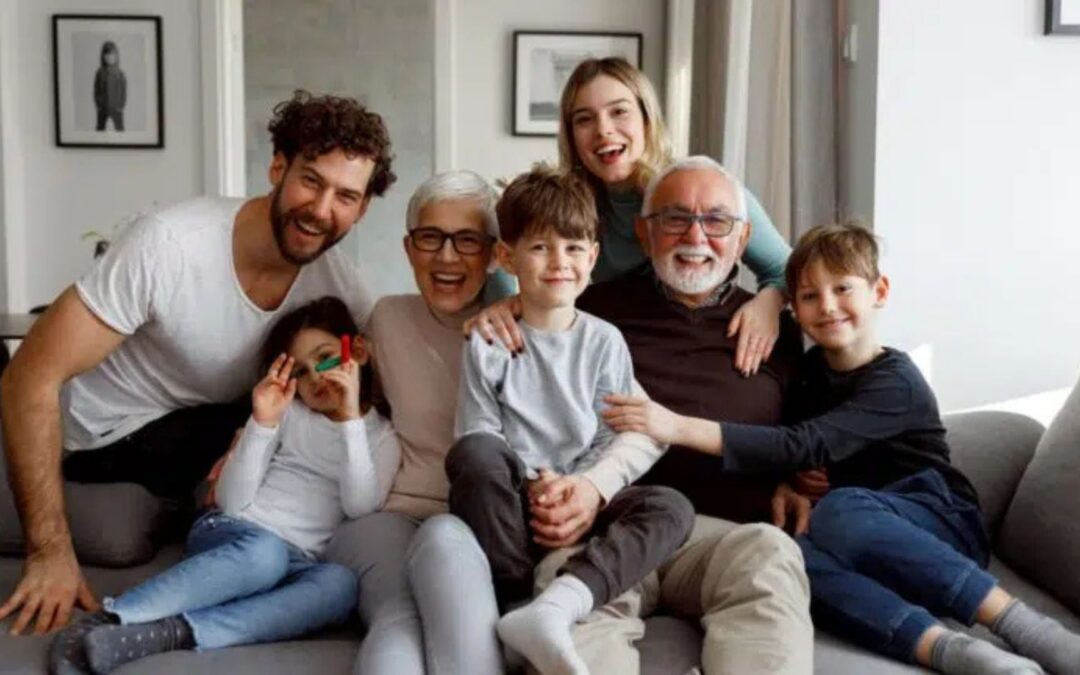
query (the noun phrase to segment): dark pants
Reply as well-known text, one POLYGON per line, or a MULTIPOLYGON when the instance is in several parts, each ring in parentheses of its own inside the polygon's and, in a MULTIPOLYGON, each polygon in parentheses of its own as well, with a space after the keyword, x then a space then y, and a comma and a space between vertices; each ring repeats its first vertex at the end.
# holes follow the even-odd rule
MULTIPOLYGON (((464 520, 471 527, 490 562, 497 596, 502 612, 532 596, 534 566, 548 551, 533 542, 528 522, 530 518, 525 465, 501 438, 485 434, 474 434, 459 440, 447 455, 446 468, 450 484, 449 511, 464 520)), ((669 558, 688 538, 694 522, 694 510, 689 501, 674 489, 659 486, 623 488, 599 513, 584 548, 569 559, 558 572, 573 575, 586 584, 592 593, 596 606, 602 606, 629 588, 669 558)))
POLYGON ((123 110, 114 110, 103 108, 98 108, 97 113, 97 122, 96 131, 102 131, 106 130, 106 121, 111 118, 113 121, 115 131, 124 131, 123 110))
POLYGON ((929 469, 877 490, 858 488, 837 488, 819 502, 812 514, 809 532, 797 539, 802 550, 811 587, 814 623, 899 660, 914 662, 914 650, 920 636, 937 621, 934 616, 947 616, 971 626, 977 609, 997 582, 983 570, 988 562, 988 544, 978 506, 953 495, 939 472, 929 469))
POLYGON ((105 483, 128 482, 140 484, 157 496, 185 500, 190 498, 194 489, 205 477, 214 464, 226 451, 236 431, 244 425, 251 411, 249 398, 226 404, 210 404, 180 409, 169 413, 110 445, 97 449, 72 452, 63 460, 63 472, 65 480, 81 483, 105 483))

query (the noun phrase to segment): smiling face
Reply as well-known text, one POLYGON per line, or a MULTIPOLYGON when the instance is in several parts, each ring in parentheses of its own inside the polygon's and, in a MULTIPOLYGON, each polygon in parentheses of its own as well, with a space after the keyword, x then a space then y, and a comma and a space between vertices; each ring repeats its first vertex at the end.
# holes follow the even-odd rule
POLYGON ((885 305, 888 294, 888 279, 881 275, 873 284, 862 276, 830 270, 821 260, 815 260, 804 268, 794 295, 793 306, 796 318, 805 333, 826 351, 826 355, 843 357, 845 361, 860 364, 869 361, 877 347, 875 322, 877 310, 885 305))
POLYGON ((512 274, 517 276, 522 303, 542 311, 547 311, 573 307, 574 302, 587 286, 598 254, 598 244, 588 239, 574 239, 562 237, 552 228, 545 228, 523 235, 513 246, 499 243, 500 261, 512 274))
POLYGON ((365 212, 369 201, 364 195, 375 164, 370 158, 360 156, 348 157, 340 148, 309 160, 297 154, 290 163, 279 152, 271 163, 270 178, 274 188, 271 198, 270 219, 275 240, 282 258, 293 264, 302 265, 311 262, 342 239, 365 212))
MULTIPOLYGON (((404 240, 405 249, 418 287, 426 303, 434 309, 447 314, 458 313, 475 301, 483 288, 492 254, 492 245, 486 244, 482 252, 477 254, 461 254, 456 251, 451 240, 446 239, 438 252, 430 252, 417 249, 407 235, 404 240)), ((416 230, 433 227, 447 235, 465 231, 473 232, 480 237, 487 237, 485 214, 480 204, 469 200, 445 200, 428 203, 420 211, 416 230)))
MULTIPOLYGON (((691 306, 696 306, 727 278, 745 248, 750 232, 750 223, 738 222, 730 234, 723 237, 706 237, 700 223, 695 223, 682 235, 665 234, 657 222, 637 219, 637 232, 659 278, 679 300, 691 306)), ((677 210, 693 214, 712 212, 740 214, 735 185, 719 172, 707 169, 674 170, 657 185, 649 207, 649 213, 658 213, 667 210, 677 210)))
POLYGON ((645 122, 638 99, 629 87, 611 76, 602 74, 580 87, 574 99, 569 118, 574 148, 582 164, 590 173, 609 187, 624 187, 632 184, 638 164, 645 150, 646 139, 645 122))

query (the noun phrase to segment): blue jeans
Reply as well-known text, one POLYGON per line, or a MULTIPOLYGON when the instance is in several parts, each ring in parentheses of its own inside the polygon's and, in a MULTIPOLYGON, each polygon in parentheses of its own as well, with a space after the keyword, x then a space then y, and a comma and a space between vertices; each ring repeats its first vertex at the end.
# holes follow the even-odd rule
POLYGON ((355 607, 357 595, 356 575, 343 566, 316 561, 272 532, 246 521, 211 510, 197 520, 188 535, 184 560, 115 598, 105 598, 104 609, 118 616, 122 624, 143 623, 181 614, 190 624, 198 650, 292 638, 347 619, 355 607))
POLYGON ((902 661, 914 661, 915 646, 924 632, 937 622, 934 616, 948 616, 971 626, 978 607, 997 583, 984 569, 988 558, 988 544, 978 506, 954 496, 939 473, 931 468, 879 489, 839 488, 826 495, 813 510, 808 533, 796 539, 802 549, 811 586, 812 612, 815 623, 837 634, 902 661))

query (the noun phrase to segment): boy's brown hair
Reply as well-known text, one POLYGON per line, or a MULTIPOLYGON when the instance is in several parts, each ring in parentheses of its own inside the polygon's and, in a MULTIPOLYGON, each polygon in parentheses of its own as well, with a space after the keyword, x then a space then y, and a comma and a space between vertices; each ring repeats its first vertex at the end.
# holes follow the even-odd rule
POLYGON ((787 263, 785 275, 789 293, 795 295, 802 272, 819 259, 830 272, 860 276, 873 285, 880 277, 878 263, 879 251, 876 239, 871 232, 855 220, 840 224, 830 224, 815 226, 800 237, 787 263))
POLYGON ((505 189, 495 208, 502 241, 510 245, 514 244, 524 236, 554 230, 559 236, 569 239, 584 239, 595 241, 597 237, 598 216, 593 193, 580 178, 544 164, 536 164, 531 170, 516 177, 505 189))

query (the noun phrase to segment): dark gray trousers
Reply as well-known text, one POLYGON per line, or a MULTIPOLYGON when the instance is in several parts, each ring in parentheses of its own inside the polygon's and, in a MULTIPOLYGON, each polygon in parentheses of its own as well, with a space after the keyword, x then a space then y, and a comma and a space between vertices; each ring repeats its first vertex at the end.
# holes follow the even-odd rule
MULTIPOLYGON (((446 469, 450 483, 449 509, 471 527, 490 562, 499 606, 504 611, 532 596, 534 566, 548 551, 533 542, 528 523, 530 519, 526 467, 501 437, 487 434, 473 434, 460 439, 447 454, 446 469)), ((559 574, 572 574, 586 584, 592 593, 596 606, 602 606, 635 584, 670 557, 688 538, 694 522, 694 509, 685 497, 673 489, 661 486, 631 486, 620 491, 601 509, 581 551, 572 556, 559 570, 559 574)))

